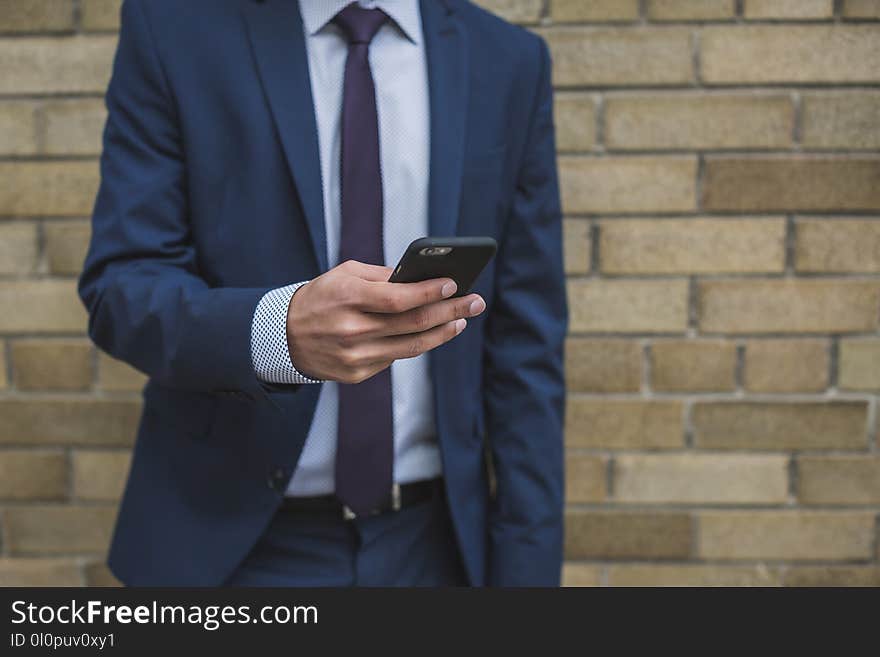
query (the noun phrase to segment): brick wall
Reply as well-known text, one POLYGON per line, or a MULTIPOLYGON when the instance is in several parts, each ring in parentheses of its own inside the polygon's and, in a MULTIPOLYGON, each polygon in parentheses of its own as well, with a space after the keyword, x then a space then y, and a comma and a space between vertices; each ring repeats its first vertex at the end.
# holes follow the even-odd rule
MULTIPOLYGON (((880 453, 876 437, 880 378, 880 0, 483 0, 483 4, 545 36, 554 54, 558 133, 572 320, 568 350, 567 485, 567 584, 880 584, 880 453)), ((102 564, 138 416, 141 375, 96 352, 84 335, 85 315, 73 291, 87 241, 104 113, 101 100, 116 39, 118 0, 0 0, 0 584, 96 584, 111 581, 102 564)))

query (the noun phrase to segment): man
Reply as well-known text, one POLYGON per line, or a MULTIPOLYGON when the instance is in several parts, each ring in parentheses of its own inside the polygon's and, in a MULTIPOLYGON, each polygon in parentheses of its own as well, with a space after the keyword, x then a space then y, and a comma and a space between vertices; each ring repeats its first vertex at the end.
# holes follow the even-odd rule
POLYGON ((101 183, 80 293, 90 312, 90 335, 101 348, 147 373, 143 415, 109 558, 111 570, 128 585, 557 585, 561 559, 563 374, 562 349, 566 320, 548 52, 542 40, 462 0, 383 0, 348 4, 347 0, 126 0, 108 103, 101 183), (388 283, 390 268, 414 237, 454 235, 492 235, 500 249, 469 295, 458 299, 450 278, 403 285, 388 283))

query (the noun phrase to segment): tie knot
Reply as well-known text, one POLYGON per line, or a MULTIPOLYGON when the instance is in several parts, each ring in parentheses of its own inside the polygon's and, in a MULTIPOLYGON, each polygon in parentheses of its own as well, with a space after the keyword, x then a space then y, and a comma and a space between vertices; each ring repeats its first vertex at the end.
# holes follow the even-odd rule
POLYGON ((350 44, 369 44, 382 25, 389 18, 381 9, 364 9, 357 2, 353 2, 337 13, 333 20, 344 32, 350 44))

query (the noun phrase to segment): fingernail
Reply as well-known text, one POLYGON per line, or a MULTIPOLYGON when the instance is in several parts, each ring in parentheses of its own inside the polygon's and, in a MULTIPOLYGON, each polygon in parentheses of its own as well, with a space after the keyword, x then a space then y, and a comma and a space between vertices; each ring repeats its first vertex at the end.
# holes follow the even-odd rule
POLYGON ((460 334, 463 331, 467 324, 467 321, 464 319, 458 319, 455 324, 456 334, 460 334))
POLYGON ((456 291, 457 287, 455 281, 448 281, 442 286, 441 293, 443 298, 447 298, 453 295, 456 291))
POLYGON ((472 316, 477 315, 481 313, 485 310, 486 306, 484 301, 482 298, 478 298, 471 302, 469 307, 469 311, 472 316))

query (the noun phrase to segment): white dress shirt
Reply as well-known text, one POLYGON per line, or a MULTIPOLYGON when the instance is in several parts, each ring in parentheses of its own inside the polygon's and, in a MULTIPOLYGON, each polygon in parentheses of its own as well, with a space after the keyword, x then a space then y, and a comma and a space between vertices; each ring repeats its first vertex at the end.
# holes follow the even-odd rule
MULTIPOLYGON (((383 244, 386 264, 393 267, 411 241, 428 234, 428 193, 430 130, 427 66, 418 0, 358 0, 364 8, 381 8, 391 19, 382 26, 370 44, 369 58, 375 85, 380 139, 380 160, 383 190, 383 244)), ((333 493, 338 416, 337 382, 315 382, 298 373, 293 366, 286 339, 287 304, 301 282, 269 292, 258 305, 252 325, 252 358, 258 378, 273 383, 322 384, 317 407, 299 462, 288 487, 287 495, 306 496, 333 493)), ((352 0, 300 0, 318 135, 329 266, 338 264, 340 233, 340 129, 344 73, 348 44, 340 30, 331 22, 333 17, 352 0)), ((427 354, 415 358, 395 361, 391 366, 394 434, 394 481, 404 483, 438 476, 442 469, 433 416, 433 395, 427 354)))

